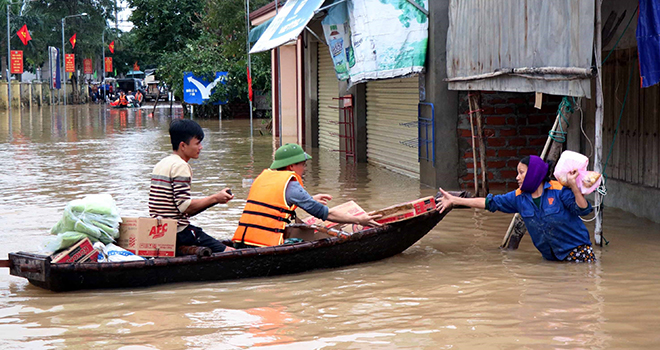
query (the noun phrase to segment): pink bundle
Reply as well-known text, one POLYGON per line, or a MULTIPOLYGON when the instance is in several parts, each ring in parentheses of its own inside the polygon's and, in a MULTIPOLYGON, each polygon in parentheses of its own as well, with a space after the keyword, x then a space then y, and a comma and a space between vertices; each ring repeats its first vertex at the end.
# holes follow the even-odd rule
POLYGON ((588 157, 576 152, 570 151, 564 151, 561 155, 557 163, 553 174, 555 177, 562 185, 567 186, 567 177, 568 173, 574 170, 578 170, 578 176, 576 180, 578 188, 580 189, 581 193, 586 194, 592 193, 601 183, 601 174, 593 171, 588 171, 587 168, 589 161, 588 157))

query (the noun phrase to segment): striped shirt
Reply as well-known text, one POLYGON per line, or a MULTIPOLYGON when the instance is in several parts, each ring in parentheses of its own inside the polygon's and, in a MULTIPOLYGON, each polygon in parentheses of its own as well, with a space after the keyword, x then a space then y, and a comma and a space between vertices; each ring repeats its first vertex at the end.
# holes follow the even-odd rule
POLYGON ((151 217, 161 217, 167 219, 175 219, 178 223, 178 233, 190 224, 189 219, 189 215, 184 212, 191 203, 191 188, 192 170, 189 164, 176 154, 172 154, 159 162, 154 168, 151 177, 151 183, 149 197, 149 213, 151 217))

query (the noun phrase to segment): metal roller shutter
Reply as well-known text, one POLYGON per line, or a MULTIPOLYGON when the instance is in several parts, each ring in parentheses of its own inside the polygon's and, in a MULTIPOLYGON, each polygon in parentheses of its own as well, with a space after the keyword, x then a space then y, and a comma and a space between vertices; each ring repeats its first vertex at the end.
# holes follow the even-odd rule
POLYGON ((418 116, 419 86, 417 77, 398 79, 368 82, 366 90, 367 110, 367 155, 368 161, 385 167, 391 170, 414 177, 419 179, 418 144, 418 128, 416 123, 418 116), (407 122, 407 125, 400 125, 407 122))
POLYGON ((338 100, 333 100, 333 98, 337 98, 339 94, 338 82, 328 47, 319 43, 318 48, 318 103, 319 125, 319 147, 334 150, 339 150, 339 113, 337 109, 329 108, 329 106, 338 106, 338 100))

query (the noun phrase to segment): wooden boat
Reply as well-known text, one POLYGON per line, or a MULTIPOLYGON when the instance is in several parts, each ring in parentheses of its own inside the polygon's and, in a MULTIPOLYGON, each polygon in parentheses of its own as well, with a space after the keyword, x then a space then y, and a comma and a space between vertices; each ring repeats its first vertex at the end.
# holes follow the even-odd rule
POLYGON ((195 255, 167 258, 158 258, 129 262, 83 263, 75 264, 71 263, 59 264, 51 263, 49 256, 20 252, 9 254, 10 275, 27 278, 33 285, 52 291, 66 291, 86 289, 117 288, 135 288, 175 282, 216 281, 297 273, 317 269, 326 269, 379 260, 401 253, 423 237, 441 221, 448 211, 441 213, 434 210, 421 215, 379 227, 371 228, 351 234, 292 244, 270 247, 241 249, 200 257, 195 255))

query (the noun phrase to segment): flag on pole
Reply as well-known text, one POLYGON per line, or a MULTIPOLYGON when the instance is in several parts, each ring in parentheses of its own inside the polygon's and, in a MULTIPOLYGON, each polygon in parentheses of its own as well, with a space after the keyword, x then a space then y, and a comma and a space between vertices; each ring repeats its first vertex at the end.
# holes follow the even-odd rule
POLYGON ((115 42, 113 41, 109 44, 109 48, 110 52, 114 54, 115 44, 115 42))
POLYGON ((28 41, 32 40, 32 39, 27 28, 26 24, 22 27, 21 27, 17 33, 17 34, 24 45, 28 45, 28 41))
POLYGON ((72 37, 69 40, 72 46, 72 50, 73 49, 75 48, 76 40, 76 33, 74 33, 72 37))
POLYGON ((135 71, 139 71, 140 69, 139 64, 138 66, 137 62, 136 60, 133 66, 133 70, 135 71))
POLYGON ((253 101, 253 97, 252 82, 250 71, 248 66, 247 71, 247 75, 248 89, 248 93, 249 101, 253 101))

